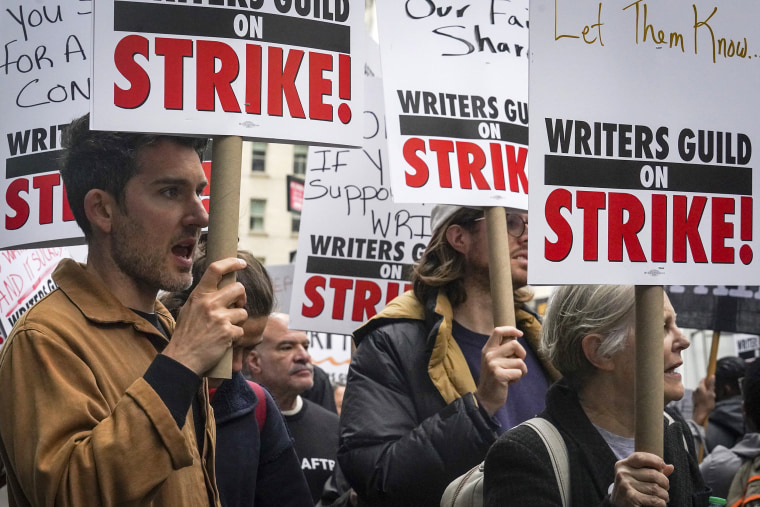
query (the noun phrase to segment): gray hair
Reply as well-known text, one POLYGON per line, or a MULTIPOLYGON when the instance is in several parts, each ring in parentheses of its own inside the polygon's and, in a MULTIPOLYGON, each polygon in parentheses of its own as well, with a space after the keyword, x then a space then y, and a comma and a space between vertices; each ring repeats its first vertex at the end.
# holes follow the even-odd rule
POLYGON ((591 334, 599 334, 603 339, 598 353, 605 357, 612 357, 621 351, 635 326, 635 299, 633 286, 619 285, 570 285, 557 288, 549 301, 541 332, 541 348, 552 363, 569 381, 581 386, 596 369, 585 356, 582 346, 583 338, 591 334))

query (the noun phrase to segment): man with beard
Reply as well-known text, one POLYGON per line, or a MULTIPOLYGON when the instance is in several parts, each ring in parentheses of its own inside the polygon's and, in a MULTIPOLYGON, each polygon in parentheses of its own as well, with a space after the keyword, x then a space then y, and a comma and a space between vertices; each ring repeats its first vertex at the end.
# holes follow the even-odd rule
POLYGON ((175 291, 190 286, 193 253, 208 216, 199 196, 207 183, 201 163, 205 139, 89 130, 88 115, 72 122, 64 134, 65 159, 61 169, 71 210, 89 245, 86 265, 63 259, 52 276, 59 287, 22 316, 0 353, 0 455, 7 466, 10 505, 112 505, 219 506, 214 470, 215 427, 203 374, 216 364, 228 348, 244 335, 240 326, 246 319, 244 287, 237 282, 217 289, 223 275, 244 268, 245 262, 231 257, 211 264, 175 322, 156 297, 159 290, 175 291))
POLYGON ((501 433, 534 416, 544 408, 543 398, 550 382, 558 377, 557 372, 538 354, 539 320, 524 304, 533 296, 527 285, 527 214, 507 214, 511 267, 517 327, 494 327, 488 263, 487 240, 483 209, 439 204, 431 213, 432 238, 412 274, 413 290, 394 299, 387 307, 353 333, 357 349, 350 365, 341 415, 339 465, 360 498, 360 505, 417 506, 438 506, 447 484, 483 460, 488 449, 501 433))
POLYGON ((289 329, 289 316, 282 313, 272 313, 269 318, 263 333, 263 339, 248 356, 246 363, 251 379, 264 386, 271 392, 279 407, 293 436, 296 453, 301 462, 301 468, 305 475, 315 503, 320 499, 324 486, 334 471, 338 444, 338 415, 302 397, 303 393, 313 385, 313 367, 308 350, 310 342, 308 336, 302 331, 289 329))

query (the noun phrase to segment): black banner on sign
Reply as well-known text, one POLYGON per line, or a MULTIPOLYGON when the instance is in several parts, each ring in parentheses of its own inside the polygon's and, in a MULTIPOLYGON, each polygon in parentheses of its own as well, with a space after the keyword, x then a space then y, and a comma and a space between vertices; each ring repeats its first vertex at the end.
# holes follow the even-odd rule
POLYGON ((351 277, 387 280, 399 280, 404 281, 408 280, 413 265, 390 262, 384 262, 326 257, 309 256, 307 261, 306 272, 313 273, 351 277))
POLYGON ((240 39, 317 49, 346 54, 350 54, 350 27, 339 24, 247 10, 240 10, 170 4, 151 4, 140 2, 116 1, 114 5, 114 30, 118 31, 196 37, 210 37, 228 39, 240 39), (261 34, 255 33, 242 36, 235 33, 235 18, 240 15, 256 18, 256 23, 262 27, 261 34))
POLYGON ((10 158, 6 159, 6 178, 9 179, 36 174, 51 172, 57 170, 59 166, 59 160, 62 154, 62 150, 49 150, 10 158))
POLYGON ((562 187, 589 187, 611 189, 647 190, 743 195, 752 195, 752 167, 705 165, 656 161, 613 159, 551 155, 545 155, 545 184, 562 187), (661 175, 660 179, 651 181, 649 187, 642 184, 642 171, 661 175))
POLYGON ((704 330, 752 334, 760 334, 760 286, 688 286, 673 285, 664 287, 676 312, 678 325, 681 327, 704 330))
POLYGON ((475 120, 428 116, 400 115, 399 118, 401 135, 437 137, 465 139, 475 139, 487 141, 492 140, 500 140, 528 146, 528 127, 509 123, 483 119, 475 120), (487 126, 486 136, 479 130, 487 126))

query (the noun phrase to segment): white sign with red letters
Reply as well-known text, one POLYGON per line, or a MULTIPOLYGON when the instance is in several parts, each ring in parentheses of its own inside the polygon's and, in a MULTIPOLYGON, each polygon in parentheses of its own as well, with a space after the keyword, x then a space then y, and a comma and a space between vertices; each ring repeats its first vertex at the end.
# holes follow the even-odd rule
POLYGON ((527 208, 528 178, 527 168, 528 138, 528 0, 502 1, 449 0, 443 3, 427 0, 377 1, 378 27, 383 69, 384 92, 387 115, 391 181, 395 201, 527 208))
POLYGON ((760 146, 760 101, 757 97, 757 84, 760 80, 760 38, 755 21, 760 15, 760 5, 752 1, 721 2, 710 0, 684 2, 537 0, 531 2, 530 133, 530 175, 529 280, 530 284, 625 283, 644 285, 685 284, 760 284, 760 234, 756 201, 760 195, 760 180, 753 145, 760 146))
POLYGON ((76 224, 66 201, 64 187, 58 171, 58 159, 61 153, 61 129, 73 119, 89 111, 90 84, 92 1, 49 0, 32 2, 24 0, 6 0, 0 13, 0 43, 4 49, 0 61, 0 140, 0 164, 4 169, 0 178, 2 222, 0 238, 0 248, 30 248, 36 245, 74 244, 83 242, 83 234, 76 224))
POLYGON ((364 2, 359 0, 302 1, 282 0, 238 0, 232 3, 219 0, 176 1, 172 0, 101 0, 95 6, 94 56, 93 125, 97 129, 164 132, 203 135, 233 135, 248 138, 356 146, 361 144, 361 127, 364 26, 364 2))
POLYGON ((378 312, 393 298, 411 288, 408 276, 412 265, 422 254, 430 236, 430 205, 396 203, 392 201, 387 169, 387 146, 380 79, 367 77, 367 107, 364 112, 363 149, 310 148, 307 164, 304 202, 293 286, 300 288, 292 293, 290 309, 290 324, 293 328, 330 333, 350 334, 355 328, 378 312))
POLYGON ((0 346, 9 334, 13 326, 24 313, 46 295, 56 288, 56 284, 52 279, 51 275, 60 260, 69 255, 65 248, 45 248, 47 249, 9 250, 0 251, 0 346))

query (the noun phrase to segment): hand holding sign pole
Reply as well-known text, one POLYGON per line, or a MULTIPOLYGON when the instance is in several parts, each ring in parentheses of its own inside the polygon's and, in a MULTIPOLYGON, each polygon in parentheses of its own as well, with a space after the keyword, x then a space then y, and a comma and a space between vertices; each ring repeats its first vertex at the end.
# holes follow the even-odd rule
POLYGON ((534 0, 530 4, 530 206, 544 211, 533 217, 529 247, 532 284, 631 284, 636 286, 636 380, 635 419, 636 449, 662 455, 664 390, 662 338, 663 284, 751 283, 759 277, 753 256, 760 246, 753 212, 760 190, 751 145, 760 135, 756 122, 749 120, 760 104, 750 83, 757 82, 760 70, 755 64, 757 41, 749 19, 758 13, 757 4, 745 0, 717 6, 713 2, 665 3, 649 6, 636 2, 624 5, 606 2, 534 0), (736 86, 729 95, 724 92, 727 75, 736 86), (567 83, 558 94, 558 83, 567 83))
MULTIPOLYGON (((214 138, 213 147, 211 177, 211 190, 209 206, 209 217, 207 255, 209 263, 228 257, 237 257, 238 233, 237 229, 240 198, 240 169, 242 162, 242 138, 235 136, 219 136, 214 138)), ((207 373, 207 377, 230 379, 232 372, 232 348, 230 348, 216 366, 207 373)), ((224 276, 218 286, 222 287, 234 283, 237 277, 234 272, 224 276)))

